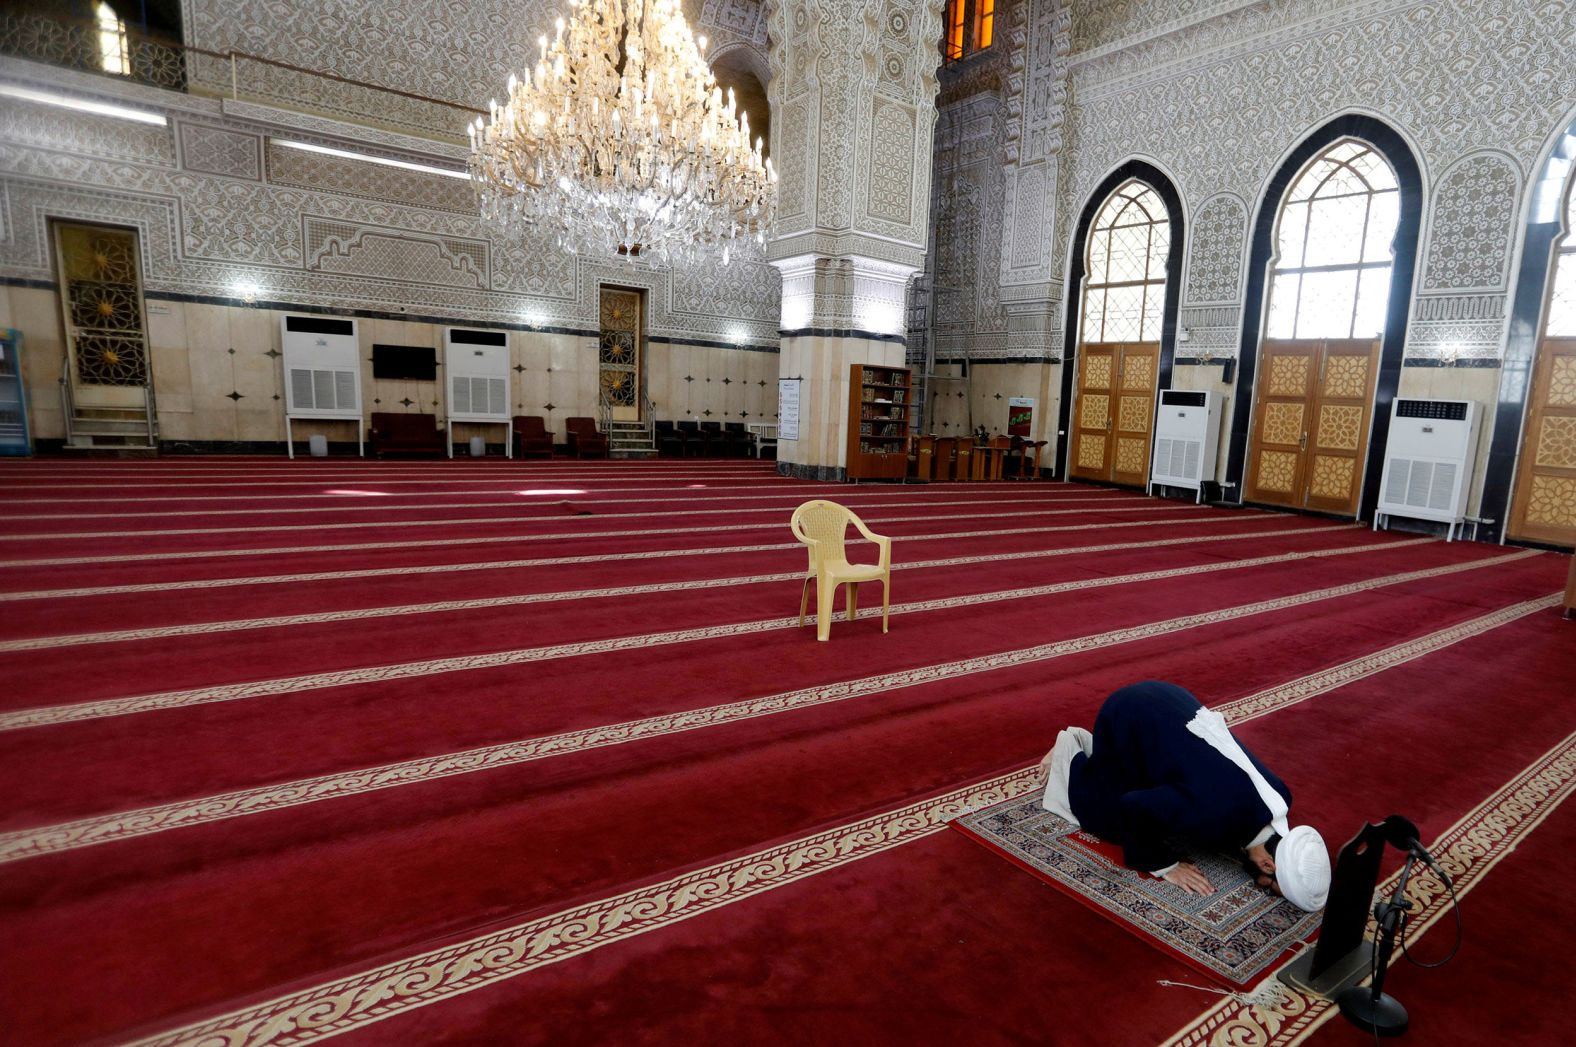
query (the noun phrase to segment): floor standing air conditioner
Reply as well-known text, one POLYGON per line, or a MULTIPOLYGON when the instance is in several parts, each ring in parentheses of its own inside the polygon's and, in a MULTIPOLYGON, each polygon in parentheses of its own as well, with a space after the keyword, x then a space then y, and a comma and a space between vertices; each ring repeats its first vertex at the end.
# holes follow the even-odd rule
POLYGON ((1481 414, 1476 401, 1403 399, 1393 400, 1380 497, 1374 521, 1375 530, 1392 515, 1448 523, 1447 540, 1453 538, 1457 527, 1466 520, 1467 502, 1474 468, 1481 414))
POLYGON ((364 428, 360 397, 360 355, 356 320, 329 317, 286 315, 281 318, 281 347, 285 384, 287 451, 294 458, 292 422, 296 420, 335 420, 354 421, 357 427, 358 454, 364 453, 364 428))
MULTIPOLYGON (((512 458, 512 422, 510 410, 510 358, 507 333, 503 332, 450 327, 445 329, 445 371, 448 381, 448 421, 452 429, 453 423, 498 424, 505 426, 504 442, 507 455, 512 458)), ((453 456, 453 439, 449 443, 449 456, 453 456)))
POLYGON ((1197 502, 1202 500, 1204 482, 1214 482, 1216 466, 1220 421, 1220 398, 1209 391, 1162 390, 1159 395, 1155 428, 1155 447, 1151 465, 1150 490, 1157 484, 1195 489, 1197 502))

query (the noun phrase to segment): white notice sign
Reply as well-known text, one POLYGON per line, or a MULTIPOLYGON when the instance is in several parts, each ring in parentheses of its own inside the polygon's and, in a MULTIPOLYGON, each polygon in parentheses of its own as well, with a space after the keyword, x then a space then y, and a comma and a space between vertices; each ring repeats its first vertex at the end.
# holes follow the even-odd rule
POLYGON ((779 379, 778 440, 797 440, 798 434, 801 379, 779 379))

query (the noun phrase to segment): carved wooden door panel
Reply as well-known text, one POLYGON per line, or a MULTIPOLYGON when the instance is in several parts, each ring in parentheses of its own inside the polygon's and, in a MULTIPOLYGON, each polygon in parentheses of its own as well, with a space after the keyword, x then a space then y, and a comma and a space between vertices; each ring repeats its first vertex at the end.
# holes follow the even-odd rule
POLYGON ((1358 513, 1368 441, 1379 345, 1375 340, 1346 340, 1323 343, 1310 420, 1303 507, 1355 518, 1358 513))
POLYGON ((1081 346, 1077 387, 1078 397, 1075 406, 1069 472, 1071 476, 1102 481, 1109 480, 1112 457, 1112 397, 1119 347, 1111 344, 1091 344, 1081 346))
POLYGON ((1113 457, 1109 478, 1112 482, 1129 486, 1144 487, 1148 480, 1159 356, 1159 343, 1138 343, 1120 347, 1117 376, 1113 392, 1116 402, 1113 418, 1113 457))
POLYGON ((1374 340, 1270 341, 1262 347, 1253 431, 1253 447, 1247 492, 1248 501, 1355 516, 1359 508, 1380 345, 1374 340))
POLYGON ((1252 452, 1245 495, 1248 501, 1291 507, 1301 507, 1310 408, 1319 356, 1319 342, 1276 341, 1264 343, 1259 357, 1259 378, 1252 430, 1252 452))
POLYGON ((1548 338, 1541 345, 1534 372, 1508 534, 1515 538, 1564 546, 1576 545, 1576 338, 1548 338))

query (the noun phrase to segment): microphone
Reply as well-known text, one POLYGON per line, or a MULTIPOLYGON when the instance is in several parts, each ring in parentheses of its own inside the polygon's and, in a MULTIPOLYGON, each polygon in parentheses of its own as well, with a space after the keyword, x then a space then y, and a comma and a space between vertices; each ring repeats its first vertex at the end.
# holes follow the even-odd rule
POLYGON ((1399 815, 1391 815, 1384 820, 1387 842, 1426 863, 1448 888, 1453 888, 1453 882, 1449 875, 1441 868, 1433 856, 1419 841, 1419 830, 1413 822, 1399 815))

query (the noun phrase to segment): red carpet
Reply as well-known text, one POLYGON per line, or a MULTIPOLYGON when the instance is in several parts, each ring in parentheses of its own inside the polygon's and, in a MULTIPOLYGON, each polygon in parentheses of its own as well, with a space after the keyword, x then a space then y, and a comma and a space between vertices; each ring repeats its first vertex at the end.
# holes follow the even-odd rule
POLYGON ((19 1043, 125 1042, 214 1017, 217 1030, 252 1022, 252 1043, 301 1042, 298 1026, 380 1042, 781 1041, 1042 1042, 1054 1017, 1057 1042, 1158 1042, 1203 1013, 1211 998, 1153 983, 1198 977, 945 829, 947 817, 1009 793, 1063 725, 1089 721, 1105 693, 1140 676, 1177 679, 1213 706, 1234 702, 1245 740, 1294 786, 1300 814, 1336 837, 1365 817, 1406 812, 1430 835, 1446 831, 1569 733, 1570 630, 1541 601, 1559 589, 1568 561, 1554 554, 1384 534, 1315 518, 1206 508, 1074 484, 980 484, 842 487, 777 479, 769 463, 384 463, 217 460, 109 463, 32 461, 0 466, 0 607, 0 791, 0 1013, 19 1043), (843 499, 896 543, 891 634, 870 616, 835 623, 829 644, 794 626, 804 553, 786 532, 791 507, 816 495, 843 499), (1095 997, 1124 1025, 1067 1017, 1095 997), (447 946, 457 959, 440 970, 417 958, 447 946))

